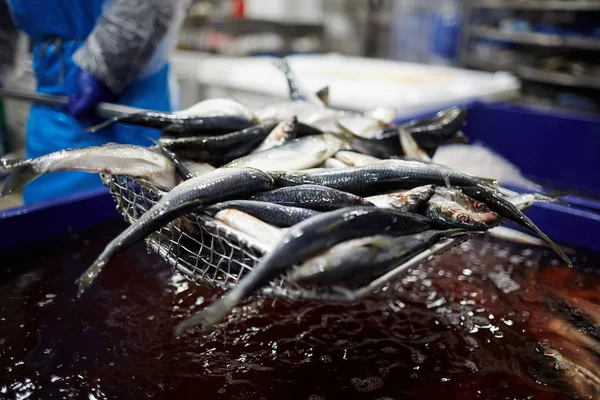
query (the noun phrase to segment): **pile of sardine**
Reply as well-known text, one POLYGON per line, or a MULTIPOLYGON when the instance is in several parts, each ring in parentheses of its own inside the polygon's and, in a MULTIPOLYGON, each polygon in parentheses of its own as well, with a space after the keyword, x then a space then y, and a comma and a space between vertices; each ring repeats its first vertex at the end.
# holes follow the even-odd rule
MULTIPOLYGON (((106 122, 138 125, 161 129, 161 138, 153 148, 115 144, 64 150, 35 159, 0 160, 0 172, 10 173, 2 191, 3 195, 13 192, 42 174, 55 171, 72 170, 130 176, 145 180, 164 190, 165 194, 157 203, 111 242, 79 280, 79 295, 83 293, 113 256, 144 239, 177 218, 192 212, 206 213, 257 239, 269 249, 255 268, 221 299, 180 325, 177 332, 197 324, 210 328, 219 322, 242 300, 280 276, 296 284, 339 285, 349 282, 369 282, 442 239, 483 231, 509 220, 532 231, 546 242, 570 266, 572 261, 509 200, 509 193, 492 180, 473 176, 432 163, 430 158, 441 144, 465 140, 460 130, 465 124, 466 110, 459 108, 450 108, 428 118, 394 127, 389 111, 382 109, 367 113, 342 112, 327 107, 327 88, 314 94, 304 89, 283 59, 278 65, 287 79, 291 100, 255 111, 233 100, 221 99, 206 100, 184 111, 173 113, 150 112, 125 115, 106 122)), ((553 201, 538 194, 534 199, 553 201)))

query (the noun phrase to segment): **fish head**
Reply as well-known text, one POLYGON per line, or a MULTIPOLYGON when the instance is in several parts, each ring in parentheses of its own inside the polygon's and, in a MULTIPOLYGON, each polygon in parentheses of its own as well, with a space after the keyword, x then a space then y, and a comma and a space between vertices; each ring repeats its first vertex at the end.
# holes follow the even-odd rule
POLYGON ((474 215, 482 221, 488 224, 494 223, 498 221, 500 217, 498 214, 491 210, 489 208, 486 204, 482 202, 465 195, 461 195, 460 197, 462 204, 470 214, 474 215))
POLYGON ((474 215, 470 213, 458 203, 452 201, 436 199, 434 195, 428 203, 425 214, 428 217, 442 223, 443 225, 463 228, 471 230, 484 230, 488 229, 487 224, 474 215))

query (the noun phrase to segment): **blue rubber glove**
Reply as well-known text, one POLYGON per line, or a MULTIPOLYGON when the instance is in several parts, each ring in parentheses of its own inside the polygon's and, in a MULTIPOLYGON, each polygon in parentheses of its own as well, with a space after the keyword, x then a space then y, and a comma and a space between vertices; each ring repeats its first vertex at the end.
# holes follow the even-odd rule
POLYGON ((77 86, 76 91, 68 95, 68 101, 65 107, 66 111, 78 120, 89 120, 92 116, 92 112, 98 103, 103 102, 112 102, 116 96, 100 81, 86 71, 79 69, 77 77, 77 86))

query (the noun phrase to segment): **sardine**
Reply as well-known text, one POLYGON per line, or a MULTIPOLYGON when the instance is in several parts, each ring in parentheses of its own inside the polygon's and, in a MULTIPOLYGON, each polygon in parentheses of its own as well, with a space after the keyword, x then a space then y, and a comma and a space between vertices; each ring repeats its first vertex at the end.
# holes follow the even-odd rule
POLYGON ((233 200, 212 205, 204 210, 207 214, 214 215, 219 211, 225 209, 237 209, 253 216, 271 225, 279 227, 290 227, 304 220, 319 214, 319 212, 305 208, 296 207, 253 200, 233 200))
POLYGON ((276 246, 284 235, 283 231, 251 215, 236 209, 225 209, 215 214, 215 219, 219 220, 236 229, 249 235, 270 248, 272 248, 276 246))
POLYGON ((244 129, 256 124, 258 120, 252 109, 238 102, 228 99, 207 99, 187 109, 171 113, 150 111, 131 114, 125 114, 108 120, 87 130, 93 132, 117 122, 125 124, 137 125, 159 129, 171 127, 167 134, 180 137, 182 133, 190 135, 206 133, 216 134, 218 130, 230 132, 244 129))
POLYGON ((288 61, 285 57, 274 62, 276 66, 284 75, 288 84, 291 99, 294 100, 305 101, 321 107, 325 107, 324 102, 314 93, 304 87, 290 68, 288 61))
POLYGON ((317 284, 341 284, 352 281, 365 282, 383 274, 435 243, 442 237, 458 234, 465 231, 457 229, 448 231, 428 230, 423 232, 396 237, 380 235, 352 240, 340 243, 325 251, 321 254, 304 261, 299 267, 289 271, 287 281, 294 283, 317 284))
POLYGON ((445 187, 437 187, 435 190, 436 194, 455 202, 464 208, 465 212, 479 220, 488 224, 492 224, 500 222, 500 216, 496 213, 490 210, 488 206, 484 203, 465 195, 462 191, 445 187))
POLYGON ((314 167, 320 164, 337 152, 344 145, 344 140, 335 135, 327 134, 310 136, 295 139, 281 146, 270 149, 260 152, 250 154, 228 163, 225 167, 250 167, 259 169, 264 171, 285 170, 290 171, 306 169, 314 167))
POLYGON ((339 151, 335 154, 335 158, 341 161, 349 166, 356 167, 368 165, 376 163, 382 161, 382 159, 368 155, 356 152, 350 151, 339 151))
POLYGON ((273 186, 273 181, 268 174, 258 170, 247 168, 243 169, 231 168, 225 169, 221 168, 198 177, 183 182, 168 192, 151 208, 107 245, 104 250, 89 269, 85 271, 79 280, 78 296, 82 294, 100 272, 103 266, 115 255, 138 242, 170 221, 199 207, 207 204, 237 198, 243 198, 259 191, 269 190, 273 186))
POLYGON ((286 187, 272 190, 268 192, 258 193, 251 197, 253 200, 317 210, 326 211, 347 207, 366 206, 373 206, 373 204, 358 196, 342 191, 323 186, 315 185, 297 185, 299 186, 286 187))
POLYGON ((252 127, 223 135, 213 136, 204 136, 174 139, 175 140, 162 141, 162 146, 170 151, 189 159, 208 162, 225 162, 230 161, 247 154, 254 149, 268 136, 270 131, 278 124, 273 121, 267 121, 252 127))
POLYGON ((370 202, 381 208, 389 208, 397 211, 416 212, 418 208, 430 199, 434 195, 435 186, 431 185, 426 185, 405 191, 387 194, 368 197, 364 199, 370 202))
POLYGON ((486 204, 491 210, 519 225, 532 231, 546 242, 559 257, 565 261, 568 266, 573 266, 572 262, 568 256, 545 234, 525 215, 513 204, 505 198, 497 191, 482 185, 461 186, 461 190, 467 195, 486 204))
POLYGON ((156 142, 158 148, 163 155, 173 163, 179 176, 183 180, 188 180, 214 170, 216 168, 207 163, 188 160, 183 157, 179 156, 165 148, 158 142, 156 142))
POLYGON ((199 324, 203 324, 205 329, 209 329, 219 322, 241 301, 283 273, 291 266, 306 258, 311 256, 322 250, 347 240, 378 234, 393 235, 393 236, 413 233, 435 228, 436 224, 425 217, 415 214, 398 212, 372 207, 356 207, 342 209, 321 214, 306 220, 290 228, 277 246, 263 257, 259 264, 250 272, 232 289, 221 299, 199 313, 185 320, 176 327, 176 335, 181 334, 186 329, 199 324))
POLYGON ((426 165, 398 163, 381 163, 353 168, 328 169, 312 172, 284 172, 274 171, 270 172, 278 186, 290 186, 304 184, 314 184, 333 188, 360 195, 380 193, 403 189, 409 189, 419 186, 431 184, 438 186, 472 186, 482 182, 478 179, 464 173, 426 165))
POLYGON ((280 146, 296 138, 297 133, 298 129, 298 121, 296 117, 292 117, 283 121, 278 124, 273 129, 263 141, 253 152, 258 152, 270 149, 271 148, 280 146))
POLYGON ((485 231, 489 228, 487 224, 473 215, 469 213, 466 209, 456 202, 439 194, 437 192, 426 202, 424 210, 422 214, 433 220, 438 221, 442 226, 462 228, 473 230, 485 231))
POLYGON ((127 175, 145 179, 164 188, 170 189, 177 185, 179 181, 174 164, 167 158, 156 151, 140 146, 110 143, 105 145, 84 147, 62 150, 32 159, 24 159, 10 160, 0 159, 0 172, 6 172, 10 174, 7 179, 2 190, 1 196, 5 196, 18 190, 33 180, 46 173, 61 171, 79 171, 117 175, 127 175))

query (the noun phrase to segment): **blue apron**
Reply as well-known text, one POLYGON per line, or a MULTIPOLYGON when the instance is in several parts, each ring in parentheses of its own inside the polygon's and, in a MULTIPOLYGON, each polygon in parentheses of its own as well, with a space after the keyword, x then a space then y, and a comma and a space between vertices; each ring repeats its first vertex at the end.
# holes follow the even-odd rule
MULTIPOLYGON (((37 92, 66 96, 76 89, 77 67, 71 57, 81 46, 101 14, 105 0, 8 0, 16 25, 30 36, 34 44, 33 55, 33 67, 37 80, 37 92)), ((61 111, 44 106, 34 105, 31 110, 27 126, 27 158, 34 158, 62 149, 115 142, 144 145, 153 144, 149 138, 156 139, 160 133, 156 130, 116 124, 93 133, 82 131, 88 127, 61 111)), ((24 202, 28 204, 82 192, 102 186, 99 175, 81 172, 57 172, 41 176, 24 187, 24 202)), ((146 78, 134 81, 118 99, 118 103, 130 106, 161 111, 170 111, 169 68, 166 62, 161 69, 146 78)))

